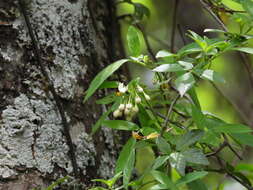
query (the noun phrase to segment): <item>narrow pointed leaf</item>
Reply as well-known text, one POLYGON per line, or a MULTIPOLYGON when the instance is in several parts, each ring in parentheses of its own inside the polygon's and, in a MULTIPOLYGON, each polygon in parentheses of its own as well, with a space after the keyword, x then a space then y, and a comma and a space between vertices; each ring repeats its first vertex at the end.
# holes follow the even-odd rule
POLYGON ((127 59, 123 59, 118 61, 117 61, 111 64, 104 69, 100 72, 98 74, 92 81, 87 91, 86 90, 86 95, 84 99, 84 103, 85 102, 87 101, 89 97, 91 97, 104 81, 118 69, 125 63, 129 60, 127 59))
POLYGON ((134 123, 128 121, 122 120, 106 120, 102 122, 102 125, 106 125, 105 126, 113 129, 122 130, 126 130, 131 131, 139 129, 138 125, 137 125, 134 123))
POLYGON ((153 70, 153 71, 158 72, 172 72, 183 71, 184 69, 183 67, 178 64, 163 64, 159 66, 154 69, 153 70))
POLYGON ((204 177, 209 173, 205 171, 199 171, 201 172, 196 171, 196 172, 189 173, 184 176, 177 181, 176 184, 176 185, 181 186, 179 185, 183 185, 196 180, 204 177))

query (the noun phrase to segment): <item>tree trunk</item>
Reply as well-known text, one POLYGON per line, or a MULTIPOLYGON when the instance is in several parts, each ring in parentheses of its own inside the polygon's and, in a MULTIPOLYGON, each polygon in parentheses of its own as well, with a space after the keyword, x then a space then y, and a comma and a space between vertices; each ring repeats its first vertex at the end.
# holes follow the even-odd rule
POLYGON ((102 112, 101 107, 96 105, 93 98, 86 104, 82 103, 84 93, 93 77, 105 66, 114 60, 121 53, 116 51, 120 43, 117 27, 113 0, 28 0, 10 1, 0 0, 0 7, 0 190, 26 190, 38 187, 45 187, 54 180, 62 176, 69 175, 73 176, 86 186, 81 189, 88 189, 90 179, 101 177, 106 178, 112 176, 118 147, 120 137, 109 129, 103 129, 97 134, 92 137, 88 136, 92 126, 102 112), (35 47, 39 47, 37 52, 35 47))

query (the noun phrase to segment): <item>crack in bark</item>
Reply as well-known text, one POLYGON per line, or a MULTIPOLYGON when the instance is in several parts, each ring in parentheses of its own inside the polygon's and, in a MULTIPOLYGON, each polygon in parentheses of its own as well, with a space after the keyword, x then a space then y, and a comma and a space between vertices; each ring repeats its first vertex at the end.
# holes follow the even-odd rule
POLYGON ((64 110, 60 98, 57 94, 53 85, 52 81, 51 81, 47 72, 42 62, 40 54, 40 48, 39 50, 37 39, 36 41, 35 36, 26 10, 26 6, 23 0, 18 0, 19 4, 20 10, 24 17, 32 43, 34 54, 36 57, 38 65, 44 77, 45 77, 49 87, 50 92, 51 92, 56 103, 56 107, 57 107, 62 121, 63 129, 63 133, 66 138, 66 142, 67 142, 69 148, 69 152, 68 153, 71 160, 72 165, 75 177, 79 179, 79 171, 76 159, 74 147, 71 136, 69 132, 69 125, 68 125, 64 110))

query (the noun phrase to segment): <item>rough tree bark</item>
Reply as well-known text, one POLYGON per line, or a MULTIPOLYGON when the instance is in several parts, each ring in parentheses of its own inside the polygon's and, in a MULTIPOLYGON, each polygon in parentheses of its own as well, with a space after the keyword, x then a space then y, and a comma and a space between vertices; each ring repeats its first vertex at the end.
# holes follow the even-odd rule
POLYGON ((84 105, 82 101, 85 90, 98 71, 118 56, 119 37, 115 17, 114 0, 24 0, 25 6, 37 43, 40 48, 40 59, 48 77, 42 71, 38 63, 38 57, 35 52, 25 19, 19 5, 18 1, 10 1, 0 0, 0 190, 27 190, 40 186, 44 187, 57 178, 66 174, 75 176, 72 162, 76 162, 78 169, 77 178, 86 185, 85 190, 89 185, 89 180, 95 177, 111 177, 120 137, 109 129, 103 129, 92 138, 88 135, 91 129, 91 125, 96 121, 102 111, 100 106, 94 105, 94 98, 84 105), (64 129, 64 119, 69 130, 72 142, 68 142, 64 129), (73 150, 75 154, 71 153, 71 143, 73 143, 73 150))

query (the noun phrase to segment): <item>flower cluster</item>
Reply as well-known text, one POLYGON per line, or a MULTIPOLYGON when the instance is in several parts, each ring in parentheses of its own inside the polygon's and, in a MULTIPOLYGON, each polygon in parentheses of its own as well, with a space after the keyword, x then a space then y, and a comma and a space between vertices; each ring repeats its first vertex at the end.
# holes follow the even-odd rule
POLYGON ((141 86, 137 85, 126 86, 122 83, 119 83, 118 88, 118 92, 116 93, 122 95, 123 99, 122 97, 121 103, 117 109, 113 112, 113 116, 116 118, 121 117, 124 115, 126 119, 126 120, 131 121, 132 119, 138 112, 139 111, 138 104, 142 103, 143 99, 142 101, 143 97, 146 101, 149 101, 151 99, 149 95, 146 94, 141 86))

